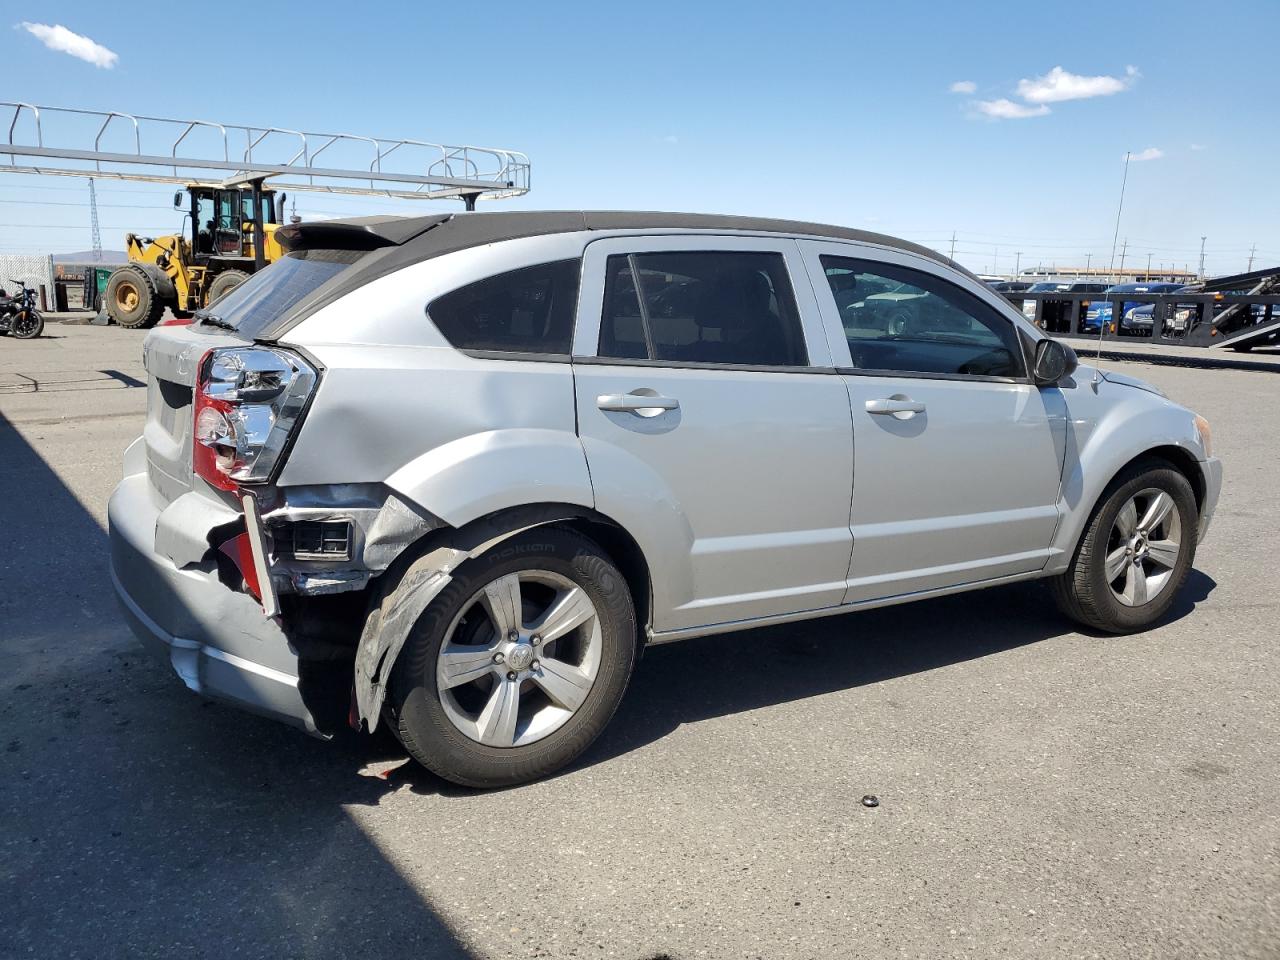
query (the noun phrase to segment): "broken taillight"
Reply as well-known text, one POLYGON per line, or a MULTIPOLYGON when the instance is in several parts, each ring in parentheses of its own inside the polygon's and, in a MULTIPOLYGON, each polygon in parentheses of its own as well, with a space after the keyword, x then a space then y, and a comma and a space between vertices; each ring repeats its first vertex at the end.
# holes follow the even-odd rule
POLYGON ((242 484, 265 483, 278 465, 286 443, 316 385, 317 373, 305 360, 286 350, 261 346, 212 349, 204 354, 198 368, 194 400, 193 472, 219 490, 234 491, 242 484))

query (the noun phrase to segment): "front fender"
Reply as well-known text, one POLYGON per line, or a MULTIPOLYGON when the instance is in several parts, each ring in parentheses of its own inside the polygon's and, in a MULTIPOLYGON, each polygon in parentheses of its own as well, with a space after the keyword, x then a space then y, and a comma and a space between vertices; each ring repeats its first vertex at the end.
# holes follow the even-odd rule
POLYGON ((173 279, 155 263, 147 261, 136 261, 132 264, 142 270, 152 281, 160 297, 167 301, 175 300, 177 296, 175 285, 173 279))
POLYGON ((1056 574, 1066 569, 1093 510, 1109 484, 1125 466, 1143 454, 1161 447, 1177 447, 1195 461, 1204 462, 1207 457, 1190 411, 1166 399, 1146 391, 1103 381, 1097 384, 1082 384, 1069 391, 1068 401, 1063 478, 1059 507, 1062 519, 1053 539, 1051 559, 1045 573, 1056 574))
POLYGON ((549 429, 523 428, 490 431, 463 436, 433 449, 398 468, 385 481, 393 490, 456 528, 489 514, 526 504, 553 502, 594 508, 595 500, 583 448, 576 435, 549 429))

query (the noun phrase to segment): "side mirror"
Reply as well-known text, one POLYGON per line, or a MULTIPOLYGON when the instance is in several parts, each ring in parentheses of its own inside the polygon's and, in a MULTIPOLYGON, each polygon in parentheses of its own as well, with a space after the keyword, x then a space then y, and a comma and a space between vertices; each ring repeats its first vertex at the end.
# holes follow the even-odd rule
POLYGON ((1076 370, 1078 365, 1077 355, 1071 347, 1055 339, 1047 338, 1039 341, 1036 346, 1032 374, 1032 379, 1036 386, 1047 386, 1056 384, 1076 370))
POLYGON ((183 208, 184 191, 176 191, 173 198, 173 206, 175 210, 179 210, 183 208))

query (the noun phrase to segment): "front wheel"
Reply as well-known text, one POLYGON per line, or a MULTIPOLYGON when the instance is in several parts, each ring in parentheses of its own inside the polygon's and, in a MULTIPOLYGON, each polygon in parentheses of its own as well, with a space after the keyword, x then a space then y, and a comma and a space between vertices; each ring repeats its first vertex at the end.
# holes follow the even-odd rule
MULTIPOLYGON (((388 697, 397 735, 414 758, 441 777, 468 787, 500 787, 545 777, 572 761, 595 740, 619 706, 636 655, 637 631, 633 604, 625 579, 598 544, 568 529, 530 530, 464 565, 416 622, 393 672, 388 697)), ((384 609, 395 602, 395 590, 384 601, 384 609)))
POLYGON ((12 321, 11 330, 14 337, 18 339, 33 339, 38 337, 43 333, 44 323, 42 316, 32 308, 19 313, 12 321))
POLYGON ((1110 633, 1130 633, 1149 627, 1167 612, 1183 584, 1194 560, 1198 525, 1198 513, 1194 493, 1186 477, 1170 465, 1149 461, 1133 466, 1114 481, 1097 506, 1067 571, 1049 582, 1060 610, 1084 625, 1110 633))
POLYGON ((247 280, 250 276, 247 272, 236 269, 226 269, 214 277, 209 286, 206 301, 206 306, 210 306, 247 280))

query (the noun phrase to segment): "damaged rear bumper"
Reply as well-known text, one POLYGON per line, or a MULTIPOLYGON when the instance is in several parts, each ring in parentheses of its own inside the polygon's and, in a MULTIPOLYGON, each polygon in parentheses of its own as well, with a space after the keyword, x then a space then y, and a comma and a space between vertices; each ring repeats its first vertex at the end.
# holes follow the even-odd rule
POLYGON ((212 558, 179 567, 156 550, 157 521, 161 513, 150 496, 147 474, 139 473, 126 477, 114 491, 108 506, 112 577, 120 605, 130 626, 147 647, 168 661, 185 684, 194 691, 317 733, 315 721, 299 690, 298 659, 277 621, 267 618, 258 602, 247 594, 231 590, 220 581, 212 558))

